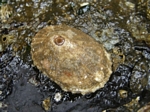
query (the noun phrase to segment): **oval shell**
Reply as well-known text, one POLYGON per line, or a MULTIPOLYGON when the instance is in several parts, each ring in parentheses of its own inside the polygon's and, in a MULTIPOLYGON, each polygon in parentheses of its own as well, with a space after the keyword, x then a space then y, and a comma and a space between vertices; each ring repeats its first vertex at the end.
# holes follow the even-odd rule
POLYGON ((86 34, 79 30, 68 26, 66 25, 56 25, 54 26, 48 26, 39 31, 32 40, 31 47, 31 53, 34 64, 41 71, 57 84, 65 91, 69 91, 73 93, 80 93, 84 95, 85 94, 89 93, 94 92, 98 89, 103 87, 104 85, 108 80, 112 72, 112 67, 111 69, 112 64, 110 58, 110 56, 106 51, 102 45, 97 42, 92 38, 86 34))

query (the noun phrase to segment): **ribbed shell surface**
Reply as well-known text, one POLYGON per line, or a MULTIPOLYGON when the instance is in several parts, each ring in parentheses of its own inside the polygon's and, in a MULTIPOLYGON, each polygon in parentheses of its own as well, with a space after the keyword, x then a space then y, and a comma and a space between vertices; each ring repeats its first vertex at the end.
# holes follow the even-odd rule
POLYGON ((66 25, 56 25, 54 26, 48 26, 42 29, 33 37, 31 45, 31 53, 33 61, 35 66, 52 80, 56 83, 65 91, 69 91, 73 93, 80 93, 84 95, 84 94, 94 92, 98 89, 103 87, 104 85, 108 80, 112 72, 112 68, 111 67, 112 65, 109 53, 107 53, 103 46, 94 40, 94 39, 83 32, 79 30, 66 25))

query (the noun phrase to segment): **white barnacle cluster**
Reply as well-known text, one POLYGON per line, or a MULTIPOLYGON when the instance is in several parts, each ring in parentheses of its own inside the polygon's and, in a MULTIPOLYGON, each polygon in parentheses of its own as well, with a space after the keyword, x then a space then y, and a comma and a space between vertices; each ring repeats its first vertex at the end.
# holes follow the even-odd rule
POLYGON ((60 94, 59 92, 54 95, 54 99, 57 103, 58 102, 60 101, 62 97, 61 92, 60 94))
POLYGON ((148 30, 146 24, 147 26, 147 24, 143 22, 143 18, 139 16, 133 15, 131 15, 129 20, 127 22, 127 26, 131 33, 131 34, 135 39, 140 40, 147 40, 147 36, 149 35, 148 30))
POLYGON ((99 40, 101 40, 99 41, 103 43, 105 48, 108 50, 112 49, 113 48, 115 44, 119 42, 119 37, 118 32, 115 32, 115 29, 110 27, 109 29, 109 27, 107 28, 102 30, 101 37, 99 40))

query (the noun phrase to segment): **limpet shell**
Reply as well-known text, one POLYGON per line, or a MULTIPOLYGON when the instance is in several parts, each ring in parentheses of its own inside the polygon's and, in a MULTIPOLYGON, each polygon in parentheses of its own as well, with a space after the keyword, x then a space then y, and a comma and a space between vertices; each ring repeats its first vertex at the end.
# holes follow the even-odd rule
POLYGON ((57 84, 65 91, 69 91, 73 93, 80 93, 84 95, 85 94, 89 93, 94 92, 100 88, 104 87, 105 84, 108 80, 112 72, 112 64, 109 53, 107 53, 102 44, 100 44, 97 42, 92 38, 83 32, 79 30, 66 25, 57 25, 53 26, 48 26, 42 29, 33 37, 31 45, 31 53, 34 65, 36 65, 39 70, 41 71, 57 84))

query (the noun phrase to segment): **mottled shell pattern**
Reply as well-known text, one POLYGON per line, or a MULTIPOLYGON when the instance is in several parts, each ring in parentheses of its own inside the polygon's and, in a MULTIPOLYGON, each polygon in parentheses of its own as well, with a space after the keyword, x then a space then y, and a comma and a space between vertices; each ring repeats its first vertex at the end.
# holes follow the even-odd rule
POLYGON ((39 31, 32 40, 31 47, 31 53, 34 64, 41 71, 57 84, 65 91, 69 91, 73 93, 80 93, 84 95, 85 94, 89 93, 94 92, 100 88, 104 87, 104 85, 108 80, 112 72, 112 64, 110 58, 110 56, 106 51, 102 45, 97 42, 91 37, 79 30, 66 25, 56 25, 54 26, 48 26, 39 31))

